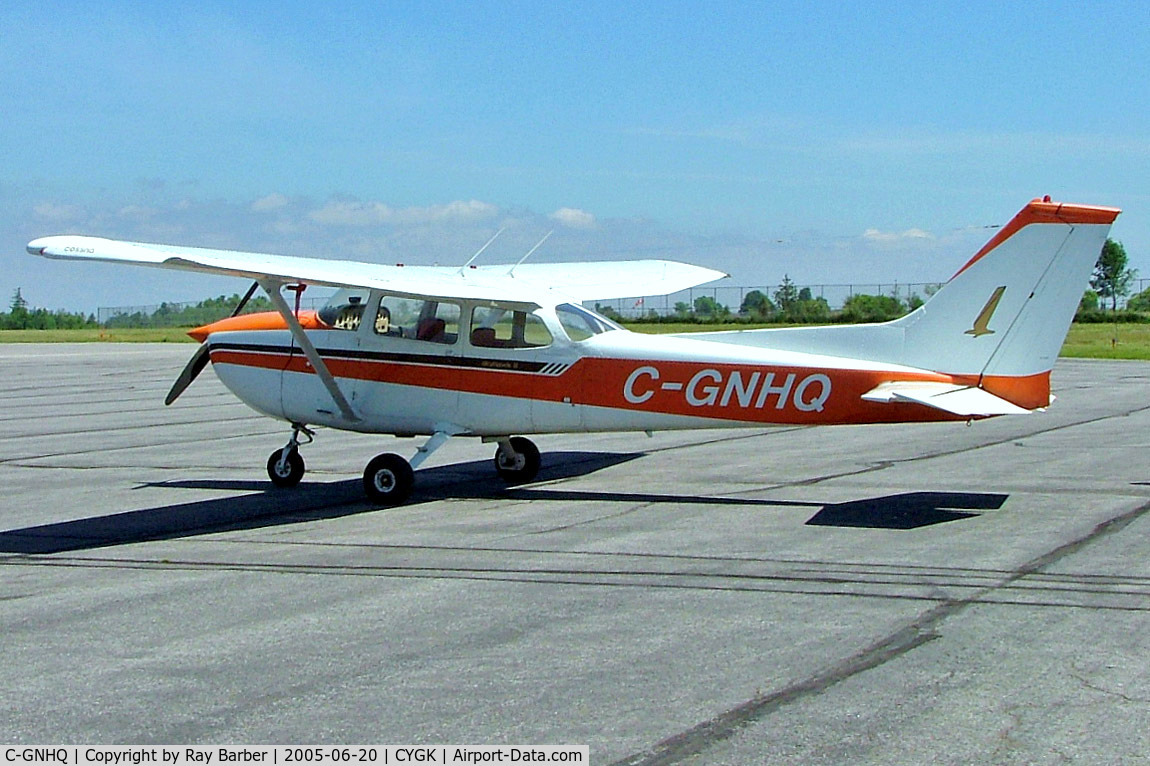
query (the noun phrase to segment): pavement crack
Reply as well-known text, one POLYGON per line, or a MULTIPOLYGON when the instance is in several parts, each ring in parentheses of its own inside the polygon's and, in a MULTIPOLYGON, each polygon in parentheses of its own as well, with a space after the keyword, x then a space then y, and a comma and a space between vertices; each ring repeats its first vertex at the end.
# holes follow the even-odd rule
POLYGON ((942 624, 971 605, 984 602, 988 595, 1013 585, 1026 577, 1037 574, 1099 540, 1122 530, 1150 511, 1150 501, 1099 524, 1086 534, 1029 561, 1009 572, 1006 577, 963 598, 947 600, 928 610, 912 623, 873 643, 858 652, 811 676, 772 693, 757 696, 706 721, 660 742, 650 749, 616 761, 614 766, 661 766, 678 763, 698 755, 736 734, 742 729, 760 721, 781 707, 821 693, 842 681, 885 664, 941 636, 942 624))
POLYGON ((1076 672, 1074 676, 1080 683, 1083 687, 1112 698, 1120 699, 1126 702, 1140 704, 1145 704, 1150 703, 1150 698, 1138 697, 1134 697, 1115 690, 1101 686, 1090 681, 1076 672))
POLYGON ((782 707, 810 695, 817 694, 845 679, 867 670, 878 667, 938 637, 934 630, 924 630, 922 624, 914 623, 888 636, 820 673, 790 685, 776 692, 756 697, 684 732, 662 741, 651 750, 616 761, 614 766, 657 766, 677 763, 701 753, 717 743, 730 737, 749 724, 759 720, 782 707))

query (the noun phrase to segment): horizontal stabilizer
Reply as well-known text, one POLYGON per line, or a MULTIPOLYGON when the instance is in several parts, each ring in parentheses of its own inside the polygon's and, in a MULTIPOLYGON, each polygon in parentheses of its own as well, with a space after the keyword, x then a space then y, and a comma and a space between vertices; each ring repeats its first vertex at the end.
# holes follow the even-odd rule
POLYGON ((1016 414, 1027 414, 1032 411, 1016 405, 983 389, 973 386, 936 382, 888 382, 878 386, 862 396, 865 401, 890 403, 905 402, 921 404, 961 416, 971 417, 1016 414))

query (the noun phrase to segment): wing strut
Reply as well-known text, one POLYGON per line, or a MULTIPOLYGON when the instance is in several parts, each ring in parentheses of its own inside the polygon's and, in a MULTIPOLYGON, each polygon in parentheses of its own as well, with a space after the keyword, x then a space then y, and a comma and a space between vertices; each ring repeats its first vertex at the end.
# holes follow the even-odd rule
POLYGON ((285 283, 268 280, 259 280, 261 286, 269 296, 274 305, 284 319, 305 356, 329 393, 345 419, 355 422, 360 420, 341 390, 337 382, 295 316, 280 292, 285 283))

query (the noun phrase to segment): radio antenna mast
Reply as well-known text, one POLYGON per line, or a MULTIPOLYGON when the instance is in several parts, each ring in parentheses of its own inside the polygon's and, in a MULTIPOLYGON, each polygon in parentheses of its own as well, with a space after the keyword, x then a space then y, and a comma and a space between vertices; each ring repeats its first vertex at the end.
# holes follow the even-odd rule
POLYGON ((465 271, 476 259, 482 253, 502 234, 506 227, 502 227, 464 264, 460 268, 459 272, 461 276, 465 276, 465 271))
POLYGON ((551 230, 515 264, 508 270, 508 276, 513 276, 514 269, 524 262, 532 254, 553 234, 554 230, 551 230))

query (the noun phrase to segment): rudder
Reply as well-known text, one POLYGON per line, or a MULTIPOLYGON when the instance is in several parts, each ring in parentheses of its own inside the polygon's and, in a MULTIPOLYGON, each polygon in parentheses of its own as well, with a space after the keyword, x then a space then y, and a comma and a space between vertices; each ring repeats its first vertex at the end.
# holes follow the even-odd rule
POLYGON ((977 377, 980 386, 1029 409, 1048 404, 1048 378, 1111 225, 1120 211, 1114 208, 1058 203, 1047 199, 1031 201, 921 308, 894 323, 905 331, 904 364, 958 376, 977 377))

